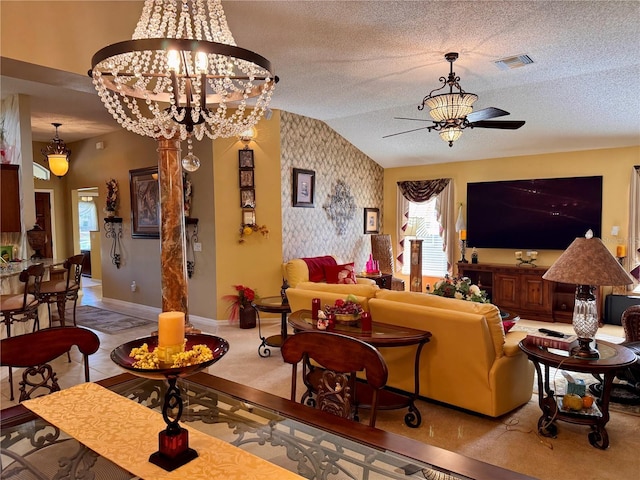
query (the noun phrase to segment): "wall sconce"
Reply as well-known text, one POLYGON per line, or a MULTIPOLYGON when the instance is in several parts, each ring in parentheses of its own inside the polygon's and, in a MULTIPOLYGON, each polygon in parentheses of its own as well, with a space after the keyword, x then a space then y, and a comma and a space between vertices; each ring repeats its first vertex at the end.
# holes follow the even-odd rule
POLYGON ((239 137, 240 141, 246 146, 243 148, 247 149, 249 148, 249 144, 252 140, 253 142, 257 136, 256 128, 252 127, 240 133, 239 137))
POLYGON ((113 264, 119 269, 121 262, 121 253, 120 240, 122 236, 122 225, 123 219, 120 217, 106 217, 104 220, 105 234, 106 238, 112 238, 112 243, 110 251, 110 256, 113 264))
POLYGON ((187 249, 186 253, 187 267, 187 273, 189 278, 191 278, 195 270, 195 251, 201 251, 201 244, 198 243, 198 218, 190 217, 185 218, 186 235, 187 249))
POLYGON ((52 173, 60 178, 68 172, 69 166, 69 159, 71 151, 66 146, 63 140, 58 137, 58 127, 63 124, 57 123, 51 123, 55 128, 55 136, 45 148, 41 149, 41 153, 47 158, 49 169, 52 173))

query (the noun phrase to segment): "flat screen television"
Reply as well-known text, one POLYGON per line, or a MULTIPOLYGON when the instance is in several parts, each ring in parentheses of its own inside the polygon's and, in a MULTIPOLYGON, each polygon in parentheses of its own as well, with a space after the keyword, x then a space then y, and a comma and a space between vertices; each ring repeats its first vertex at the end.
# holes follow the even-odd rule
POLYGON ((559 178, 471 183, 467 184, 467 243, 468 247, 489 248, 510 248, 519 250, 566 249, 576 237, 584 236, 590 228, 596 237, 601 237, 602 199, 602 176, 559 178))

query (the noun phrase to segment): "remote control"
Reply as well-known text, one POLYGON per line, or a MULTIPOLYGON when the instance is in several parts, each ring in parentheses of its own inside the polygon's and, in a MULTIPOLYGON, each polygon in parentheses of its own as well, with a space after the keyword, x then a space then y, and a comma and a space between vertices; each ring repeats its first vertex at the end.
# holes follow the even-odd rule
POLYGON ((540 332, 550 336, 562 338, 566 337, 565 336, 562 332, 551 330, 544 328, 540 328, 539 331, 540 332))

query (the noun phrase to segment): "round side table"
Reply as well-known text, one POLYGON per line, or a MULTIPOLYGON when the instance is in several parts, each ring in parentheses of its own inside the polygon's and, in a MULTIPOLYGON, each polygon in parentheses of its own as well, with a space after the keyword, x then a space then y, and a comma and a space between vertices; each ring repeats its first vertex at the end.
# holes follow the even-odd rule
POLYGON ((282 303, 282 296, 270 296, 256 299, 253 304, 258 312, 258 318, 259 336, 262 342, 258 348, 259 356, 265 358, 271 355, 271 351, 269 347, 281 347, 287 336, 287 316, 291 311, 288 303, 282 303), (261 324, 259 312, 272 313, 277 313, 281 314, 281 331, 280 335, 273 335, 268 337, 264 337, 261 332, 261 324))
POLYGON ((629 349, 623 346, 600 340, 596 341, 596 347, 600 355, 598 359, 585 359, 571 356, 569 352, 544 347, 534 344, 526 338, 520 342, 519 346, 533 363, 537 373, 539 405, 542 411, 542 415, 538 422, 538 430, 541 435, 555 437, 557 433, 556 420, 591 426, 591 431, 588 436, 591 445, 600 449, 606 449, 609 445, 609 438, 605 427, 609 420, 609 403, 613 380, 617 372, 633 364, 636 360, 635 354, 629 349), (590 409, 576 412, 566 410, 562 408, 562 397, 556 396, 550 386, 549 367, 560 368, 566 370, 591 374, 595 376, 600 375, 604 376, 601 395, 590 409), (541 367, 544 366, 544 376, 541 367))

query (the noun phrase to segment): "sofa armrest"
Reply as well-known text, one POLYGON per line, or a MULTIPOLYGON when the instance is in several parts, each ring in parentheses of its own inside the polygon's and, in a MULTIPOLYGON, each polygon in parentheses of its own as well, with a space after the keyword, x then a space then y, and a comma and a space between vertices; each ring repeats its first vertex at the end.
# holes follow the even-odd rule
POLYGON ((509 331, 505 336, 505 342, 503 345, 503 349, 504 355, 508 357, 512 357, 523 353, 520 349, 518 344, 522 340, 527 336, 527 332, 521 331, 509 331))

